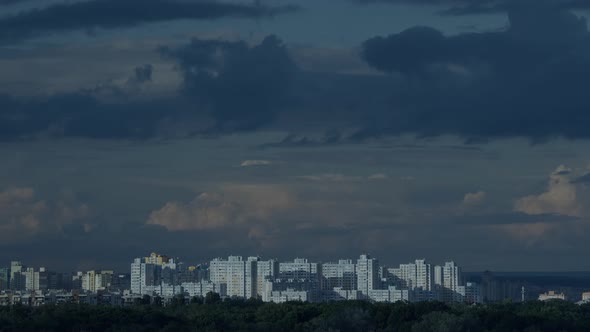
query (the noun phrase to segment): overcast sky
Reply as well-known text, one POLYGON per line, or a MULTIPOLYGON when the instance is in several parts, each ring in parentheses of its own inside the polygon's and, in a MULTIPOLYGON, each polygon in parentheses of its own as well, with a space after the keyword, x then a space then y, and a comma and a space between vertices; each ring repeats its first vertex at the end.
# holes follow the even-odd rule
POLYGON ((18 258, 26 264, 61 270, 112 268, 126 271, 133 258, 157 251, 194 264, 233 254, 285 259, 302 257, 325 262, 370 253, 388 266, 423 258, 439 264, 452 258, 467 270, 571 271, 590 270, 589 252, 590 212, 590 33, 585 19, 590 5, 578 0, 249 0, 0 0, 0 266, 18 258))

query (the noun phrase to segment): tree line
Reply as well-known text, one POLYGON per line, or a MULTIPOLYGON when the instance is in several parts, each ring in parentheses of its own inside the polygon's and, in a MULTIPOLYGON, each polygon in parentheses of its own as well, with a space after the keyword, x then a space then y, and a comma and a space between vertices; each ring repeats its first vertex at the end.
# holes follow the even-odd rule
POLYGON ((258 300, 222 300, 214 295, 187 301, 177 297, 164 306, 161 300, 145 297, 131 307, 95 306, 69 304, 28 307, 19 305, 0 308, 0 331, 334 331, 457 332, 518 332, 590 331, 590 304, 580 305, 562 301, 487 304, 483 305, 447 304, 439 302, 399 303, 380 304, 361 301, 349 301, 326 303, 313 303, 291 302, 282 304, 264 303, 258 300))

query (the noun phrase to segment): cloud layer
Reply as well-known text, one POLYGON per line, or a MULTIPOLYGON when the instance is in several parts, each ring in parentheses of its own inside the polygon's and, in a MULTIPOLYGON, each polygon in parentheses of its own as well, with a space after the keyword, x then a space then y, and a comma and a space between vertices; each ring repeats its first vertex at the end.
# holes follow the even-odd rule
POLYGON ((293 77, 298 69, 290 57, 283 42, 275 36, 268 36, 258 45, 251 47, 244 42, 236 42, 193 39, 189 45, 174 49, 165 47, 160 50, 163 55, 177 61, 184 80, 182 91, 184 95, 208 110, 215 122, 212 130, 216 132, 230 132, 255 129, 274 120, 281 107, 286 105, 288 88, 293 77))
POLYGON ((51 234, 57 234, 63 232, 66 227, 73 224, 88 228, 92 225, 87 223, 91 216, 89 208, 86 204, 82 204, 66 197, 62 197, 55 200, 40 199, 33 188, 22 187, 24 188, 10 188, 0 192, 0 237, 4 244, 16 242, 23 240, 42 233, 51 234))
POLYGON ((536 195, 532 195, 520 198, 515 203, 515 210, 531 215, 554 214, 576 217, 590 217, 587 205, 590 201, 590 196, 588 196, 588 190, 584 184, 577 184, 572 182, 572 170, 561 164, 552 174, 551 173, 546 192, 536 195))
POLYGON ((196 230, 203 230, 233 227, 255 229, 253 228, 261 223, 275 222, 271 218, 276 217, 276 214, 295 207, 295 198, 289 192, 276 186, 254 185, 226 185, 218 192, 208 192, 199 194, 195 199, 188 203, 171 202, 167 203, 160 209, 152 212, 147 223, 151 225, 160 225, 171 231, 196 230))
POLYGON ((480 14, 503 13, 518 8, 533 8, 541 6, 554 10, 573 9, 588 9, 590 5, 587 1, 581 0, 352 0, 358 3, 365 4, 386 3, 397 4, 416 5, 420 6, 431 5, 442 6, 447 8, 439 12, 444 15, 467 15, 480 14))
POLYGON ((383 120, 365 130, 365 136, 389 134, 413 133, 423 136, 452 134, 476 140, 503 137, 527 137, 537 141, 559 136, 569 138, 589 138, 589 133, 585 129, 590 123, 590 104, 584 88, 590 73, 590 37, 585 20, 569 12, 549 9, 509 10, 510 27, 502 32, 468 33, 448 37, 433 28, 415 27, 393 35, 368 39, 363 46, 363 56, 371 66, 388 73, 399 72, 407 76, 408 88, 404 91, 398 91, 389 115, 381 114, 383 120))
POLYGON ((159 51, 165 57, 177 62, 183 78, 183 83, 178 95, 165 98, 147 99, 133 98, 142 85, 152 81, 153 68, 150 64, 136 67, 133 76, 122 85, 107 84, 75 92, 43 97, 18 98, 0 94, 0 140, 12 140, 51 137, 70 137, 136 139, 147 139, 155 137, 209 135, 255 129, 272 122, 285 103, 290 82, 297 69, 280 39, 270 35, 257 45, 250 46, 244 42, 193 39, 189 44, 176 48, 161 47, 159 51))
POLYGON ((25 11, 12 16, 7 16, 0 18, 0 43, 16 43, 27 39, 49 35, 62 32, 81 30, 89 31, 97 28, 107 29, 126 28, 149 23, 186 19, 217 19, 225 17, 235 17, 256 18, 267 17, 286 12, 295 11, 296 7, 270 7, 263 5, 252 5, 225 3, 212 0, 202 1, 162 0, 90 0, 59 3, 44 8, 25 11))

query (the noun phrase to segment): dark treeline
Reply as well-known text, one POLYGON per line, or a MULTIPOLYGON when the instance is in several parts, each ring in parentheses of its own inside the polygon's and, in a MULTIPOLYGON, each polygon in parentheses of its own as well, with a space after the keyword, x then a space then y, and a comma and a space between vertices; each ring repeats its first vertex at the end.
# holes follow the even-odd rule
POLYGON ((502 331, 547 332, 564 331, 590 331, 590 305, 579 305, 562 301, 492 304, 494 305, 448 305, 436 302, 380 304, 349 301, 319 304, 311 303, 291 303, 281 304, 263 303, 257 300, 239 301, 222 301, 214 298, 205 300, 197 299, 185 304, 179 299, 163 307, 161 302, 147 299, 132 307, 121 307, 70 305, 47 306, 35 308, 20 306, 0 307, 0 331, 396 331, 421 332, 502 331))

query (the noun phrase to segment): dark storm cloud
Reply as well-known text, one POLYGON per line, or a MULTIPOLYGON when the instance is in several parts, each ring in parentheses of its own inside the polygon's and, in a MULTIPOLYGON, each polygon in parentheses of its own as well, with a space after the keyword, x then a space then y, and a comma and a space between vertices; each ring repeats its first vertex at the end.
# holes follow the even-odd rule
POLYGON ((590 173, 588 173, 581 176, 570 181, 570 182, 574 184, 583 183, 590 183, 590 173))
POLYGON ((0 6, 7 5, 11 5, 28 1, 31 1, 29 0, 0 0, 0 6))
POLYGON ((206 108, 215 122, 211 130, 217 133, 244 130, 251 130, 272 122, 280 109, 287 104, 289 87, 292 80, 298 69, 292 60, 281 40, 274 36, 268 36, 258 45, 251 47, 244 42, 234 42, 214 40, 203 40, 195 39, 188 45, 174 49, 165 47, 160 50, 162 54, 177 61, 184 80, 181 93, 194 100, 195 104, 206 108))
POLYGON ((188 1, 166 0, 92 0, 86 1, 62 3, 43 8, 24 11, 17 14, 0 18, 0 43, 13 43, 28 39, 51 34, 76 30, 90 30, 96 28, 111 29, 132 27, 144 24, 165 21, 184 19, 216 19, 224 17, 237 17, 252 18, 267 17, 282 13, 297 10, 294 6, 271 7, 263 5, 253 5, 222 3, 211 0, 196 0, 188 1))
POLYGON ((244 42, 193 40, 190 44, 173 49, 164 47, 159 50, 163 55, 176 61, 184 79, 181 91, 175 96, 142 101, 133 97, 143 84, 151 83, 153 68, 150 64, 136 67, 133 75, 122 85, 107 84, 71 93, 45 97, 17 98, 7 95, 0 95, 0 140, 13 140, 46 137, 70 137, 144 139, 165 136, 207 135, 246 130, 253 130, 263 125, 271 123, 280 109, 286 102, 291 78, 298 70, 280 40, 270 35, 259 44, 251 47, 244 42))
POLYGON ((145 65, 136 67, 135 70, 135 75, 133 78, 134 81, 138 83, 144 83, 152 80, 153 67, 150 63, 145 65))
POLYGON ((154 136, 158 121, 166 116, 164 110, 168 108, 160 102, 120 104, 109 104, 101 102, 91 95, 81 92, 52 96, 48 98, 23 101, 9 96, 0 96, 0 140, 12 140, 42 137, 77 137, 100 138, 148 138, 154 136))
POLYGON ((363 44, 362 55, 369 65, 386 73, 401 72, 407 77, 407 88, 394 92, 395 100, 388 114, 375 114, 378 121, 358 132, 359 139, 387 134, 415 133, 421 136, 435 136, 443 134, 453 134, 468 138, 521 137, 542 140, 558 136, 569 138, 588 138, 590 134, 587 129, 590 124, 590 101, 587 97, 587 85, 590 78, 590 39, 585 20, 568 12, 549 9, 521 10, 509 10, 510 27, 504 32, 470 33, 447 37, 433 28, 417 27, 386 37, 371 38, 363 44))
POLYGON ((515 8, 534 8, 539 6, 543 6, 554 10, 573 9, 586 9, 590 8, 590 3, 585 0, 354 0, 355 2, 363 4, 388 3, 395 4, 417 5, 421 6, 432 5, 448 7, 439 13, 446 15, 461 15, 484 14, 501 13, 509 11, 515 8))

